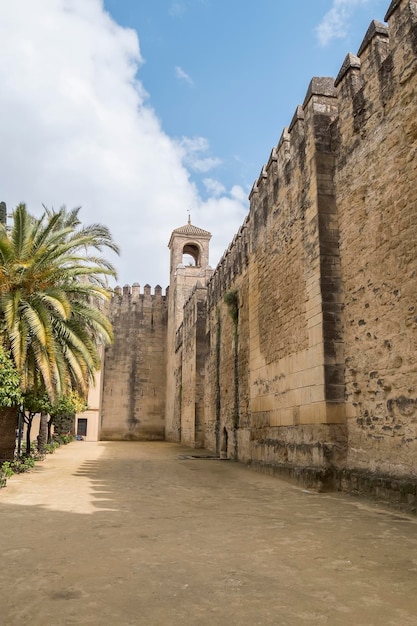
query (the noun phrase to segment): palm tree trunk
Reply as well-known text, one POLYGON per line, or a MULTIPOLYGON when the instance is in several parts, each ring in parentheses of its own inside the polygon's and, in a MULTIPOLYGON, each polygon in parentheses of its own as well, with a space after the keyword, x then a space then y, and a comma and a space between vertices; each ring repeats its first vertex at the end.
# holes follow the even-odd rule
POLYGON ((16 435, 18 407, 0 407, 0 464, 5 461, 13 461, 16 444, 16 435))
POLYGON ((29 412, 29 416, 26 417, 26 423, 27 427, 26 432, 26 455, 30 456, 31 448, 31 429, 35 413, 29 412))
POLYGON ((41 411, 40 422, 40 426, 38 440, 38 450, 40 453, 44 453, 47 442, 48 432, 48 414, 41 411))
POLYGON ((54 422, 52 417, 50 417, 47 423, 47 443, 51 443, 52 439, 52 426, 54 422))

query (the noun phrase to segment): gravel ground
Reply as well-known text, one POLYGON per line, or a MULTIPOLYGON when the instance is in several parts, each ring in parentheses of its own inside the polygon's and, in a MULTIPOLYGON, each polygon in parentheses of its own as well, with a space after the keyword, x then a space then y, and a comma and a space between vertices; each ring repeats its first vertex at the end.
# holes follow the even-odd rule
POLYGON ((417 519, 337 494, 317 494, 303 490, 276 478, 262 475, 230 461, 181 458, 198 452, 170 443, 73 442, 41 462, 31 474, 12 477, 0 494, 0 626, 110 625, 115 626, 251 626, 280 625, 417 626, 417 519))

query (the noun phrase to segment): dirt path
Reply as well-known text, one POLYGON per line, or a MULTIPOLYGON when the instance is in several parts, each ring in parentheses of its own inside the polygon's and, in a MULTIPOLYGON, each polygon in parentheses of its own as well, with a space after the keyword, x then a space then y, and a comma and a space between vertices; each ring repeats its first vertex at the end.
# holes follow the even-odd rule
POLYGON ((78 624, 122 626, 249 626, 282 625, 417 626, 417 520, 336 495, 319 495, 303 491, 276 478, 260 475, 232 462, 178 459, 187 450, 169 443, 97 443, 76 442, 57 451, 29 475, 14 477, 0 493, 0 626, 56 626, 78 624))

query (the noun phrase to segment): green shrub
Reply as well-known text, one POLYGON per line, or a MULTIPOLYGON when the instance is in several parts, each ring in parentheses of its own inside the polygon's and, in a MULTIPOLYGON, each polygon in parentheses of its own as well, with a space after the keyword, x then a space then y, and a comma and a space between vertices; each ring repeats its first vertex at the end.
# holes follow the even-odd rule
POLYGON ((63 434, 64 435, 60 435, 60 439, 63 445, 66 445, 70 443, 74 440, 74 436, 73 435, 69 435, 63 434))
POLYGON ((11 466, 11 462, 7 461, 6 461, 1 465, 0 472, 0 477, 1 475, 6 479, 10 477, 14 474, 14 472, 11 466))
POLYGON ((20 403, 22 399, 22 394, 20 388, 20 377, 9 354, 4 351, 3 347, 0 346, 0 406, 5 407, 17 407, 20 403))
POLYGON ((10 462, 10 466, 14 474, 15 473, 23 473, 29 471, 34 467, 35 463, 35 459, 30 456, 25 456, 20 458, 16 458, 14 461, 10 462))
POLYGON ((56 442, 58 441, 53 440, 45 445, 45 452, 50 454, 54 453, 56 449, 60 447, 60 443, 56 442))

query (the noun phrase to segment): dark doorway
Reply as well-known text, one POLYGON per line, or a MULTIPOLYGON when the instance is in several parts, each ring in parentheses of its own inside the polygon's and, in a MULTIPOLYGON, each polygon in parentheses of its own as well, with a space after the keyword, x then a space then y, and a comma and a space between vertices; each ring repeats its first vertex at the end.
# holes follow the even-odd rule
POLYGON ((223 459, 227 459, 228 457, 228 433, 225 427, 224 426, 222 434, 222 438, 220 454, 220 458, 223 459))
POLYGON ((86 436, 87 434, 87 419, 85 418, 79 418, 77 424, 77 436, 86 436))

